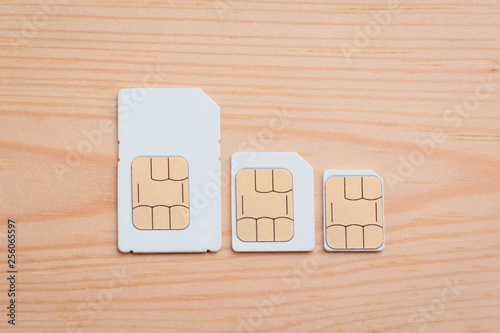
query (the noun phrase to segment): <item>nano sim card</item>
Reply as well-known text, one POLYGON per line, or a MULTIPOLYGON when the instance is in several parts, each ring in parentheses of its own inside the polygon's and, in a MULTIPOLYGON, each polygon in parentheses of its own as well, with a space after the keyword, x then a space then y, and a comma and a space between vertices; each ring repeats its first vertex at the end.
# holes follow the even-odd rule
POLYGON ((272 251, 311 251, 314 247, 314 240, 313 169, 297 153, 235 153, 232 157, 232 163, 233 193, 232 197, 233 213, 233 250, 243 252, 272 251))
POLYGON ((383 181, 372 170, 327 170, 324 174, 324 245, 326 250, 331 251, 379 251, 383 249, 384 245, 383 181))
POLYGON ((123 252, 194 252, 217 251, 221 248, 220 167, 219 155, 220 125, 219 107, 200 89, 123 89, 119 95, 119 143, 118 184, 118 236, 119 249, 123 252))

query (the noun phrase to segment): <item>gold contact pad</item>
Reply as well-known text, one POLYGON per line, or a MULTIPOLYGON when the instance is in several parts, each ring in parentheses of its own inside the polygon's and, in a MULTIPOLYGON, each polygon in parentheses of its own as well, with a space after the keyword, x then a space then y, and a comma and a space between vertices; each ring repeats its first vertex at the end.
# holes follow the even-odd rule
POLYGON ((181 157, 141 157, 135 159, 132 164, 132 185, 133 223, 136 228, 143 230, 181 230, 186 228, 189 224, 189 190, 188 165, 186 160, 181 157))
POLYGON ((236 176, 236 223, 237 235, 240 240, 247 242, 285 242, 291 240, 294 234, 293 215, 293 188, 292 175, 287 169, 242 169, 236 176))
POLYGON ((345 250, 352 249, 362 250, 363 249, 377 249, 383 244, 382 186, 381 181, 375 176, 359 177, 351 176, 353 177, 332 177, 328 179, 325 185, 325 208, 326 230, 326 243, 333 249, 345 250))

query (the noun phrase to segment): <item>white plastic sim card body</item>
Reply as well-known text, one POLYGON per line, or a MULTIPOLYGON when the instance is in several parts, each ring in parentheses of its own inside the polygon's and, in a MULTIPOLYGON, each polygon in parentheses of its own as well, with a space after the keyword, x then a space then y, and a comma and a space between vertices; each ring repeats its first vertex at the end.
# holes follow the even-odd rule
POLYGON ((164 89, 124 89, 119 92, 118 104, 119 112, 118 129, 119 151, 118 174, 118 247, 121 252, 151 253, 173 253, 218 251, 221 246, 221 205, 220 182, 220 113, 218 105, 201 90, 196 88, 168 88, 164 89))
POLYGON ((241 252, 313 251, 315 245, 314 222, 314 196, 313 169, 299 154, 292 152, 241 152, 232 154, 232 246, 234 251, 241 252))
POLYGON ((333 252, 338 251, 350 252, 369 251, 381 251, 385 245, 384 201, 383 180, 373 170, 325 170, 323 177, 323 190, 324 246, 325 250, 333 252))

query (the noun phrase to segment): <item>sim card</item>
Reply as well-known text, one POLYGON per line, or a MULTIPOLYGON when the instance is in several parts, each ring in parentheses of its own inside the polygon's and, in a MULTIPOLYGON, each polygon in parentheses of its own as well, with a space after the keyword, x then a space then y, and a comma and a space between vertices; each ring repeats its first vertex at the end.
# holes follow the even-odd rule
POLYGON ((314 200, 313 169, 299 154, 287 152, 251 152, 247 153, 233 153, 232 158, 232 242, 233 250, 239 252, 306 251, 312 251, 315 245, 314 230, 314 200))
POLYGON ((384 227, 384 210, 383 181, 376 173, 370 170, 326 170, 323 177, 324 197, 324 246, 327 251, 379 251, 383 249, 385 244, 384 227))
POLYGON ((124 89, 120 91, 118 104, 119 110, 118 132, 119 142, 118 185, 118 245, 121 252, 195 252, 218 251, 221 246, 221 206, 219 146, 220 134, 220 114, 219 107, 202 90, 193 88, 171 88, 167 89, 124 89))

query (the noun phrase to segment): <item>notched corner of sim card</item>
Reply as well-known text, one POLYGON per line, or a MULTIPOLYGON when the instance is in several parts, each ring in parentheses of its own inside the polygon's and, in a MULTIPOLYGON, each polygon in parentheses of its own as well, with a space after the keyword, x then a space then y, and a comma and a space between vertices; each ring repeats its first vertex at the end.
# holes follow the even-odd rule
POLYGON ((192 92, 203 96, 204 100, 205 99, 220 112, 220 108, 218 104, 207 94, 200 88, 184 88, 194 91, 192 92))
POLYGON ((296 152, 291 152, 287 154, 289 154, 293 155, 295 159, 302 161, 303 165, 310 169, 310 171, 314 171, 313 170, 312 166, 298 153, 296 152))

